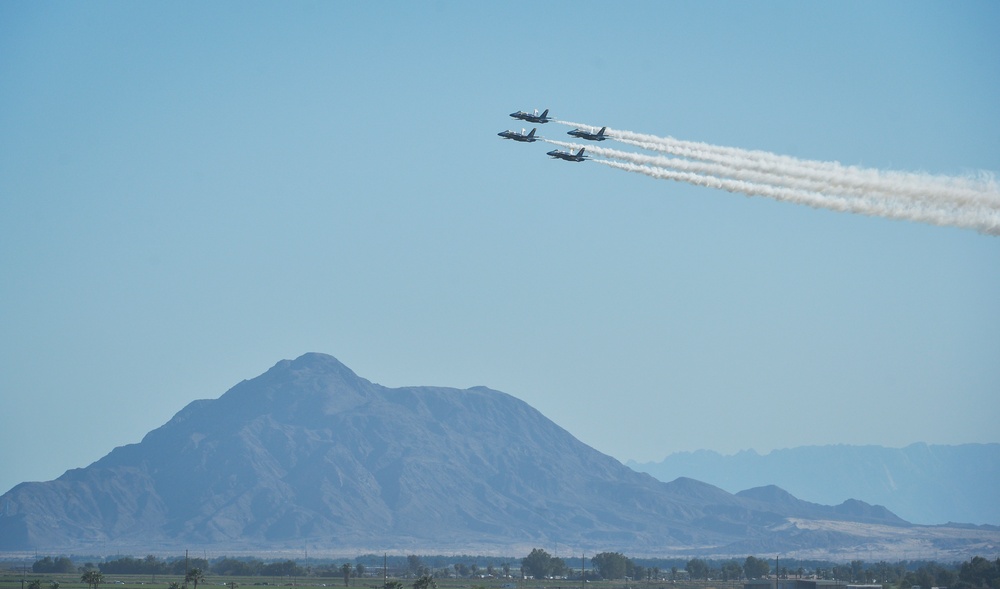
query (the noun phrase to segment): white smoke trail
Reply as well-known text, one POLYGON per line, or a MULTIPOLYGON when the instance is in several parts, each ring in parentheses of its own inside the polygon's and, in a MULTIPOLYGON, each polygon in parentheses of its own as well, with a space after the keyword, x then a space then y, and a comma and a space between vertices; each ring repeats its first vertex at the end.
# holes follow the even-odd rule
MULTIPOLYGON (((834 190, 882 194, 937 203, 947 200, 958 205, 973 205, 1000 211, 1000 188, 992 176, 982 175, 977 178, 942 176, 918 173, 886 171, 841 165, 837 162, 824 162, 805 160, 764 152, 692 142, 619 130, 609 129, 606 133, 608 137, 644 149, 658 151, 685 158, 713 162, 740 169, 753 170, 785 177, 805 178, 820 183, 824 183, 834 190)), ((591 129, 594 127, 562 121, 557 121, 564 124, 591 129)))
POLYGON ((973 204, 1000 210, 1000 190, 991 178, 974 179, 868 169, 842 165, 835 162, 814 162, 805 160, 752 158, 726 153, 712 152, 664 143, 652 143, 619 138, 621 142, 645 149, 658 151, 687 158, 713 162, 785 176, 804 178, 820 182, 839 189, 854 189, 867 192, 874 192, 921 200, 948 200, 960 204, 973 204))
MULTIPOLYGON (((759 151, 753 151, 608 129, 605 133, 609 138, 642 148, 679 156, 671 158, 589 146, 590 153, 631 163, 635 168, 621 168, 660 178, 668 178, 738 192, 754 191, 754 195, 767 196, 827 208, 976 229, 984 233, 1000 234, 1000 189, 992 176, 968 177, 935 176, 930 174, 886 171, 841 165, 837 162, 810 161, 759 151), (665 176, 666 169, 675 171, 665 176)), ((592 130, 596 127, 564 121, 557 122, 592 130)), ((575 148, 580 146, 547 139, 552 144, 575 148)))
MULTIPOLYGON (((723 178, 729 178, 755 184, 764 184, 787 187, 796 190, 833 196, 847 196, 860 198, 871 203, 884 202, 885 209, 902 208, 893 194, 880 191, 870 191, 859 187, 839 186, 807 178, 788 176, 708 162, 635 153, 594 146, 587 147, 592 154, 641 165, 670 169, 723 178)), ((1000 225, 1000 210, 995 210, 976 205, 957 206, 954 202, 939 199, 919 202, 922 208, 947 214, 957 218, 981 219, 983 223, 989 225, 991 218, 993 224, 1000 225)), ((576 144, 546 139, 548 143, 571 149, 577 149, 581 146, 576 144)))
POLYGON ((622 170, 644 174, 655 178, 672 180, 754 196, 760 196, 829 210, 924 222, 939 225, 973 229, 990 235, 1000 235, 1000 223, 952 215, 944 211, 933 211, 904 207, 888 202, 875 202, 863 199, 828 195, 784 187, 759 184, 738 180, 615 161, 594 159, 590 161, 622 170))

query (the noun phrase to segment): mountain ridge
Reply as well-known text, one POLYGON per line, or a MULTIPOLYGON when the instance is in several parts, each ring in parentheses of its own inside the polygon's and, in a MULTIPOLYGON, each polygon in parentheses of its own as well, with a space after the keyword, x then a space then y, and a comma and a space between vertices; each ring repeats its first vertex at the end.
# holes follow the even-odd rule
POLYGON ((823 504, 835 504, 851 498, 885 506, 907 521, 928 525, 944 522, 967 522, 979 525, 1000 523, 1000 507, 988 490, 1000 488, 1000 443, 985 444, 937 445, 915 443, 902 448, 887 448, 882 446, 841 444, 780 449, 762 455, 751 449, 725 455, 709 450, 672 453, 660 461, 646 462, 626 461, 628 466, 666 481, 681 476, 690 476, 716 485, 731 492, 771 484, 777 485, 797 496, 823 504))
MULTIPOLYGON (((789 551, 852 550, 861 538, 827 528, 881 526, 894 534, 902 530, 929 546, 933 539, 878 507, 860 503, 843 508, 735 495, 707 483, 683 477, 664 483, 586 445, 517 397, 487 388, 382 387, 359 376, 331 356, 313 353, 280 362, 256 378, 240 382, 218 398, 193 401, 137 443, 116 448, 98 461, 45 483, 21 483, 1 498, 6 508, 0 516, 0 550, 52 550, 69 552, 96 545, 137 552, 195 546, 230 551, 275 551, 309 547, 333 550, 505 550, 557 543, 593 551, 627 550, 634 554, 734 554, 761 542, 789 551)), ((946 533, 956 539, 936 542, 935 550, 964 550, 1000 540, 977 528, 946 533)))

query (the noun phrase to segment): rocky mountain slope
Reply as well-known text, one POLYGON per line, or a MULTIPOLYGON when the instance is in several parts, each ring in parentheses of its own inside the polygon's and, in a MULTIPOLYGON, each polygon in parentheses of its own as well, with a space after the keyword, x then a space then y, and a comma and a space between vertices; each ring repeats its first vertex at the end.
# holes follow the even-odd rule
MULTIPOLYGON (((685 477, 666 483, 632 470, 584 444, 526 404, 506 394, 484 388, 463 390, 429 387, 386 388, 366 381, 331 356, 310 353, 292 361, 284 360, 259 377, 236 385, 218 399, 194 401, 138 443, 118 448, 88 467, 69 471, 53 482, 20 484, 0 498, 0 550, 78 551, 99 549, 130 553, 200 547, 231 553, 311 549, 347 551, 394 550, 427 553, 443 551, 525 553, 533 546, 562 545, 577 550, 620 550, 635 554, 747 554, 754 546, 791 551, 854 549, 872 526, 925 540, 927 535, 884 509, 852 501, 833 508, 800 501, 778 489, 760 489, 736 495, 685 477)), ((1000 540, 1000 532, 979 529, 958 531, 957 540, 937 541, 937 550, 965 550, 1000 540)))

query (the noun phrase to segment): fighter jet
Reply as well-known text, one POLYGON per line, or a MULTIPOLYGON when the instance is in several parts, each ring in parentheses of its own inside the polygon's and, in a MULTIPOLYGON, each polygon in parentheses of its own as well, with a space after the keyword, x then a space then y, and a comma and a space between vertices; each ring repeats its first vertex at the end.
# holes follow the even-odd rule
POLYGON ((536 128, 533 128, 531 132, 526 134, 524 128, 520 133, 515 131, 508 130, 498 133, 498 136, 507 139, 511 139, 522 142, 534 142, 538 139, 535 136, 536 128))
POLYGON ((569 135, 584 139, 595 141, 602 141, 607 138, 604 134, 606 130, 606 127, 602 127, 597 133, 593 133, 578 129, 567 132, 569 135))
POLYGON ((509 115, 513 118, 539 124, 543 124, 549 122, 548 114, 549 110, 545 109, 539 116, 537 109, 535 109, 533 114, 527 113, 522 111, 518 111, 509 115))
POLYGON ((550 151, 546 154, 554 158, 562 159, 567 161, 582 162, 589 157, 584 155, 585 148, 581 148, 578 153, 566 152, 558 150, 550 151))

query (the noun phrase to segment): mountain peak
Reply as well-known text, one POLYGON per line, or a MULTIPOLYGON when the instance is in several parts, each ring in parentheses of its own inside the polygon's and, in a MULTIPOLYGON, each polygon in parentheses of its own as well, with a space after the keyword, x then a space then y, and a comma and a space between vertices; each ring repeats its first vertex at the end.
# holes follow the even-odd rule
POLYGON ((879 505, 872 505, 860 500, 850 499, 833 508, 839 515, 852 519, 864 519, 870 521, 882 521, 896 525, 910 525, 883 506, 879 505))
POLYGON ((308 352, 292 360, 281 360, 267 372, 276 370, 281 371, 301 372, 305 371, 321 373, 330 373, 351 379, 361 378, 349 368, 332 355, 316 352, 308 352))
POLYGON ((736 494, 737 496, 762 501, 786 503, 798 502, 799 500, 783 489, 775 485, 766 485, 741 491, 736 494))
POLYGON ((313 421, 364 403, 378 386, 359 376, 333 356, 320 353, 310 352, 291 360, 281 360, 264 373, 252 379, 242 381, 224 394, 216 401, 207 401, 214 409, 213 413, 243 419, 269 414, 294 421, 313 421))

